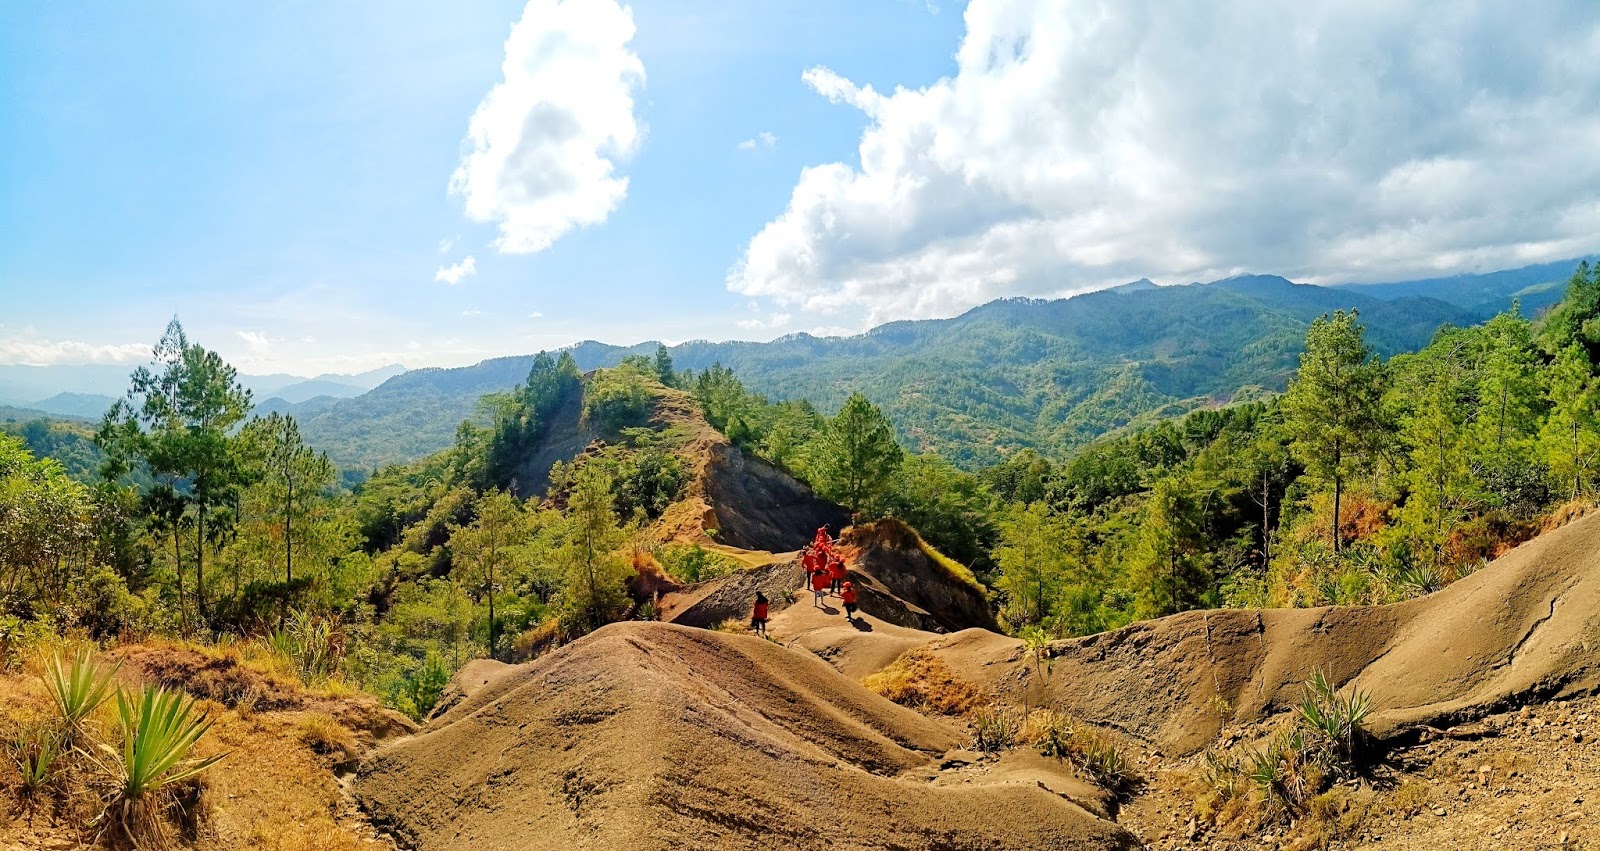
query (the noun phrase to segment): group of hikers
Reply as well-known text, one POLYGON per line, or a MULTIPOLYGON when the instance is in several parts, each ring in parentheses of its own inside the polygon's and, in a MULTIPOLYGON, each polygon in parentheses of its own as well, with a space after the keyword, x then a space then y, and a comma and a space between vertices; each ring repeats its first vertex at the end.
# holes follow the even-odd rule
MULTIPOLYGON (((814 607, 826 607, 825 598, 831 594, 838 597, 844 606, 847 620, 853 622, 858 598, 853 582, 848 580, 848 570, 843 558, 835 547, 836 543, 825 526, 818 529, 813 542, 803 550, 801 560, 808 584, 814 595, 814 607)), ((753 609, 751 628, 757 635, 765 635, 769 608, 768 599, 758 590, 753 609)))

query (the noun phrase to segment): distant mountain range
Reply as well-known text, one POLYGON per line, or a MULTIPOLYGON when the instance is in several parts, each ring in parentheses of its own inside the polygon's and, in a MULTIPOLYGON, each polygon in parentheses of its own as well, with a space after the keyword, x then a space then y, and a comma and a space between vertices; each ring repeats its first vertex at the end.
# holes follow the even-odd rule
MULTIPOLYGON (((0 403, 61 416, 97 419, 126 391, 135 365, 0 366, 0 403)), ((348 398, 361 395, 406 370, 401 365, 391 365, 356 374, 325 374, 312 378, 283 374, 260 376, 240 375, 241 382, 250 389, 259 406, 269 409, 307 402, 317 397, 348 398)))
MULTIPOLYGON (((830 410, 856 389, 886 409, 907 446, 940 453, 967 466, 991 463, 1024 446, 1059 455, 1097 436, 1142 420, 1282 389, 1297 362, 1306 327, 1314 317, 1336 309, 1358 308, 1373 345, 1385 355, 1422 347, 1441 325, 1478 323, 1519 299, 1526 314, 1558 302, 1577 259, 1502 272, 1409 282, 1325 287, 1297 284, 1277 276, 1241 276, 1203 284, 1161 287, 1146 280, 1062 300, 1010 299, 991 302, 951 319, 893 322, 853 337, 820 338, 801 333, 764 343, 695 341, 668 347, 678 368, 699 370, 718 362, 731 367, 751 389, 776 398, 806 398, 830 410)), ((481 395, 519 385, 532 363, 530 355, 491 359, 466 368, 411 370, 354 399, 316 399, 282 408, 300 419, 304 435, 342 466, 368 468, 425 455, 449 445, 459 421, 475 416, 481 395)), ((616 365, 625 355, 654 353, 655 341, 625 347, 587 341, 570 348, 581 369, 616 365)))

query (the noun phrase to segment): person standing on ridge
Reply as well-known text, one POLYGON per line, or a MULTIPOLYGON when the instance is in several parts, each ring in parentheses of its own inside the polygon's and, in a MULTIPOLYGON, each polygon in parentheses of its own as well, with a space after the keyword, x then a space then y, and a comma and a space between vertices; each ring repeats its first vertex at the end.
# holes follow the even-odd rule
POLYGON ((853 618, 856 611, 858 598, 853 582, 845 581, 842 586, 841 599, 845 609, 847 621, 853 622, 853 618))
POLYGON ((828 566, 828 573, 830 581, 830 592, 836 595, 841 594, 841 586, 847 575, 847 569, 842 559, 836 554, 830 554, 828 566))
POLYGON ((751 623, 751 629, 757 636, 767 636, 766 626, 768 618, 769 602, 762 592, 758 591, 756 594, 751 623))

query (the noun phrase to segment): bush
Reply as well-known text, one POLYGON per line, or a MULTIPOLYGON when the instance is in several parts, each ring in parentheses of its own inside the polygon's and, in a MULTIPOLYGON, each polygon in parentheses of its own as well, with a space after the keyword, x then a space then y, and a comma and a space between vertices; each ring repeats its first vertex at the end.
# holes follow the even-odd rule
POLYGON ((971 715, 973 727, 973 749, 983 752, 996 752, 1011 748, 1016 742, 1023 723, 1018 711, 1012 708, 995 705, 988 705, 977 708, 971 715))
POLYGON ((1315 671, 1305 687, 1305 695, 1299 707, 1299 719, 1304 727, 1315 739, 1315 743, 1331 755, 1330 766, 1343 774, 1354 770, 1361 756, 1365 735, 1362 723, 1372 709, 1370 693, 1354 689, 1349 696, 1340 695, 1322 670, 1315 671))
POLYGON ((651 397, 647 376, 640 370, 630 365, 602 371, 592 378, 584 391, 583 419, 604 431, 614 433, 628 427, 642 425, 647 416, 651 397))
POLYGON ((269 637, 269 644, 281 660, 298 675, 304 684, 314 687, 324 685, 339 672, 348 642, 336 616, 315 616, 303 610, 297 610, 289 613, 282 628, 272 631, 269 637))
POLYGON ((389 676, 379 687, 380 694, 386 704, 418 721, 425 720, 437 704, 450 678, 450 672, 442 658, 435 653, 431 653, 411 667, 389 676))
POLYGON ((663 569, 674 578, 685 583, 695 583, 717 578, 739 569, 739 562, 708 550, 698 544, 675 543, 664 548, 655 556, 663 569))

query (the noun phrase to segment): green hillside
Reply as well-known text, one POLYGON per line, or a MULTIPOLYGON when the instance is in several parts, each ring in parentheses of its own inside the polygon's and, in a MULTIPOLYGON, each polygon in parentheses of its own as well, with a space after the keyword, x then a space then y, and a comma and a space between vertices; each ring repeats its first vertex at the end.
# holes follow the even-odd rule
MULTIPOLYGON (((1297 285, 1278 277, 1250 276, 1193 286, 1124 288, 1058 300, 1003 299, 952 319, 894 322, 853 338, 818 338, 800 333, 766 343, 686 343, 669 349, 679 369, 702 370, 717 362, 732 367, 750 389, 773 398, 804 398, 832 411, 856 388, 889 413, 903 441, 916 451, 937 452, 968 468, 994 462, 1026 446, 1056 455, 1146 416, 1169 415, 1284 386, 1312 318, 1337 308, 1358 308, 1376 349, 1386 354, 1418 349, 1444 324, 1468 324, 1482 318, 1467 308, 1433 299, 1407 298, 1385 301, 1352 289, 1297 285)), ((449 445, 460 421, 474 417, 480 395, 513 387, 525 378, 532 357, 508 357, 464 368, 416 370, 394 378, 369 393, 312 411, 288 409, 302 420, 305 437, 344 467, 370 468, 427 454, 449 445)), ((655 342, 625 348, 586 341, 571 350, 582 370, 615 365, 626 355, 653 353, 655 342)))

